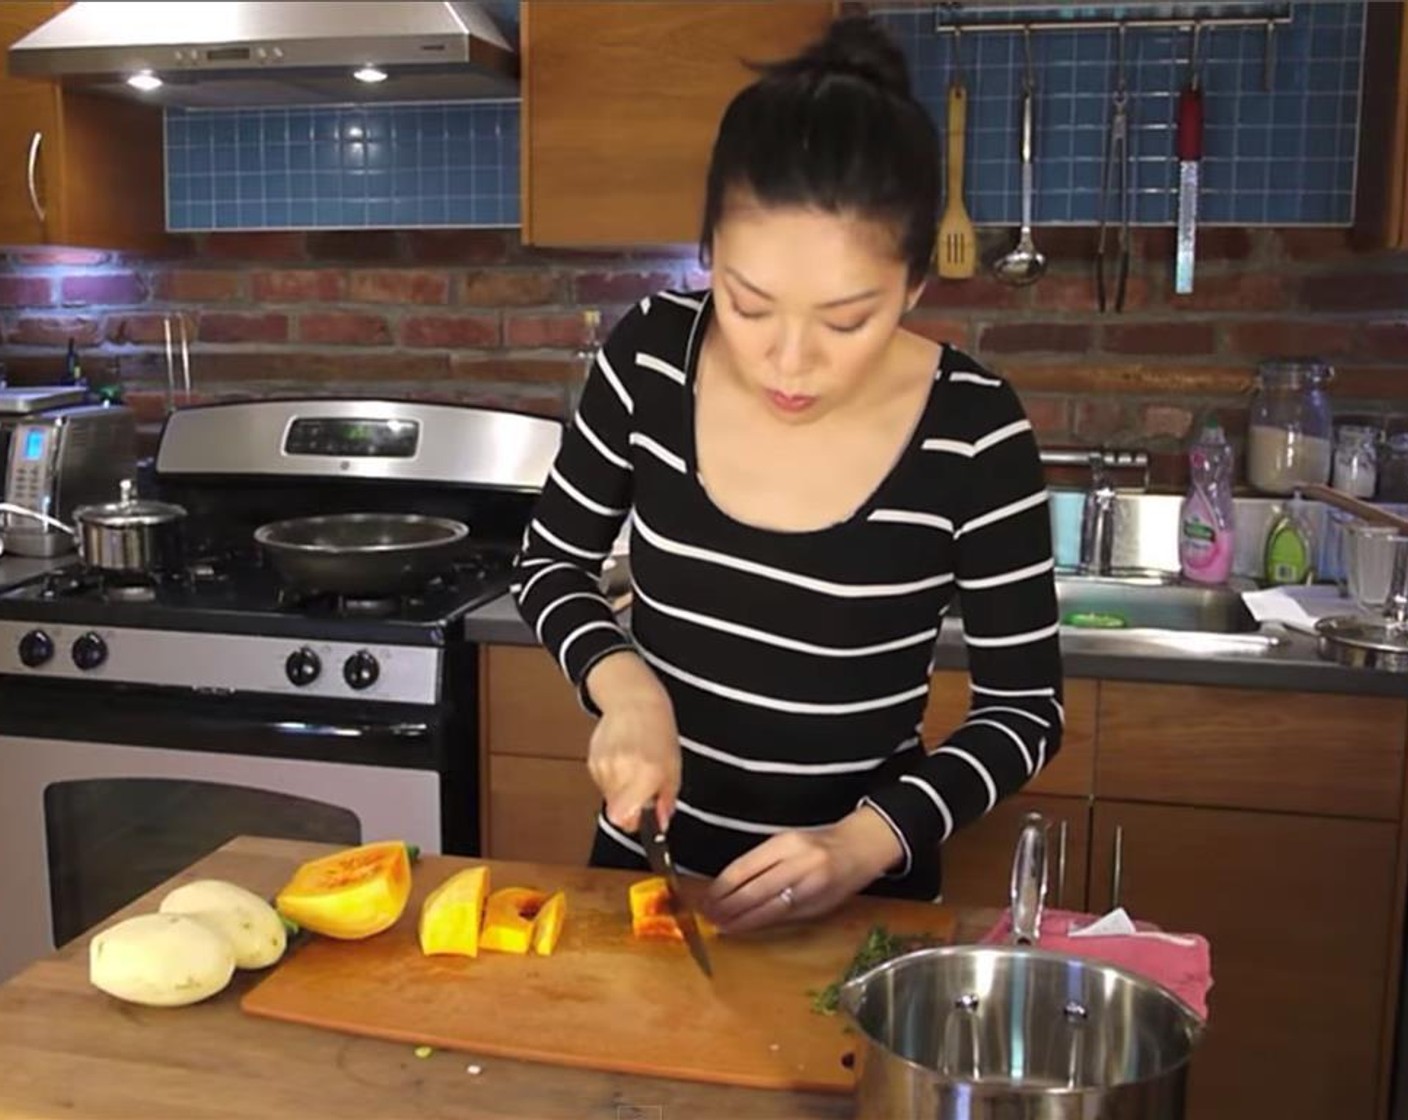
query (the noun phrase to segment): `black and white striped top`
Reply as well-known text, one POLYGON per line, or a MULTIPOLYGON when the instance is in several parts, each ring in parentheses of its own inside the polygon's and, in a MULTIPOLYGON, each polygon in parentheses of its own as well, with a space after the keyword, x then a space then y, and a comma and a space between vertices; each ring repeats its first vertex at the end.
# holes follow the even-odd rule
MULTIPOLYGON (((1013 389, 954 348, 944 348, 922 419, 890 473, 850 518, 814 532, 767 531, 736 521, 715 506, 696 475, 692 377, 711 309, 708 293, 662 292, 634 307, 611 333, 590 375, 518 557, 513 591, 522 616, 594 710, 581 682, 596 660, 632 646, 656 672, 672 699, 681 738, 684 774, 670 842, 680 869, 710 876, 772 833, 831 825, 864 802, 882 813, 904 845, 904 864, 870 890, 930 899, 939 892, 938 845, 1026 782, 1058 751, 1063 724, 1061 664, 1047 495, 1034 437, 1013 389), (967 720, 940 743, 921 744, 918 728, 926 701, 933 648, 944 615, 960 590, 973 700, 967 720), (621 629, 596 587, 600 569, 628 514, 634 602, 629 635, 621 629)), ((598 845, 615 841, 626 858, 640 846, 599 815, 598 845)))

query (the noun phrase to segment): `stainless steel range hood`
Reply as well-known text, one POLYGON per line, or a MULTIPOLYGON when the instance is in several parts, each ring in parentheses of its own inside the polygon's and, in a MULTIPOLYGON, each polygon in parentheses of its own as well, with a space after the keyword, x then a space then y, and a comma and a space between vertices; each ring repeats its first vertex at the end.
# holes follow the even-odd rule
POLYGON ((517 96, 517 52, 480 4, 468 2, 353 0, 266 0, 262 2, 89 2, 76 2, 9 48, 8 67, 11 75, 44 78, 154 104, 201 107, 506 97, 517 96))

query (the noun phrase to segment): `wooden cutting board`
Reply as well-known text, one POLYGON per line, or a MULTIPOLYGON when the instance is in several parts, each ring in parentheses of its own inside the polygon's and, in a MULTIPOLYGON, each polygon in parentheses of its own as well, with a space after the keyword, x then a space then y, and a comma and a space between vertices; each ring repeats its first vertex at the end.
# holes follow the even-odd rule
POLYGON ((637 940, 631 934, 626 890, 642 873, 432 856, 415 865, 413 895, 399 923, 383 933, 356 943, 313 937, 296 945, 270 975, 245 995, 240 1005, 247 1013, 355 1034, 470 1052, 603 1070, 766 1088, 850 1093, 855 1079, 844 1057, 856 1047, 843 1016, 813 1012, 809 994, 841 976, 873 924, 882 922, 894 934, 927 934, 943 944, 952 941, 956 917, 944 906, 858 897, 824 920, 745 936, 711 938, 712 982, 699 971, 683 944, 637 940), (491 887, 520 886, 568 892, 567 918, 557 950, 548 957, 483 952, 476 958, 422 955, 415 927, 422 899, 451 873, 478 863, 489 863, 491 887))

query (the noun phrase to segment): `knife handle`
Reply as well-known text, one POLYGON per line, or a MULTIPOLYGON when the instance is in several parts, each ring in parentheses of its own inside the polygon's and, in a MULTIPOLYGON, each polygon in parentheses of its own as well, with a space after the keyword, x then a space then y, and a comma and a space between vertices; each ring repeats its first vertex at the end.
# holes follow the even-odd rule
POLYGON ((1181 91, 1178 103, 1176 145, 1177 158, 1181 162, 1199 161, 1203 154, 1203 93, 1201 89, 1190 86, 1181 91))

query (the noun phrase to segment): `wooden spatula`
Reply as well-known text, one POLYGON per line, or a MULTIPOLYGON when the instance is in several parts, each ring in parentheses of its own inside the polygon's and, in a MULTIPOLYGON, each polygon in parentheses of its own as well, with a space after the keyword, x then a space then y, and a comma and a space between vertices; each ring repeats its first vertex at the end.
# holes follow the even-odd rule
POLYGON ((947 136, 947 197, 938 232, 937 273, 943 279, 966 279, 975 275, 977 264, 976 234, 963 199, 966 112, 967 100, 966 88, 961 79, 955 79, 950 85, 948 93, 947 136))
POLYGON ((1356 516, 1369 523, 1396 528, 1400 535, 1408 535, 1408 519, 1329 486, 1321 484, 1308 484, 1303 489, 1309 495, 1356 516))

